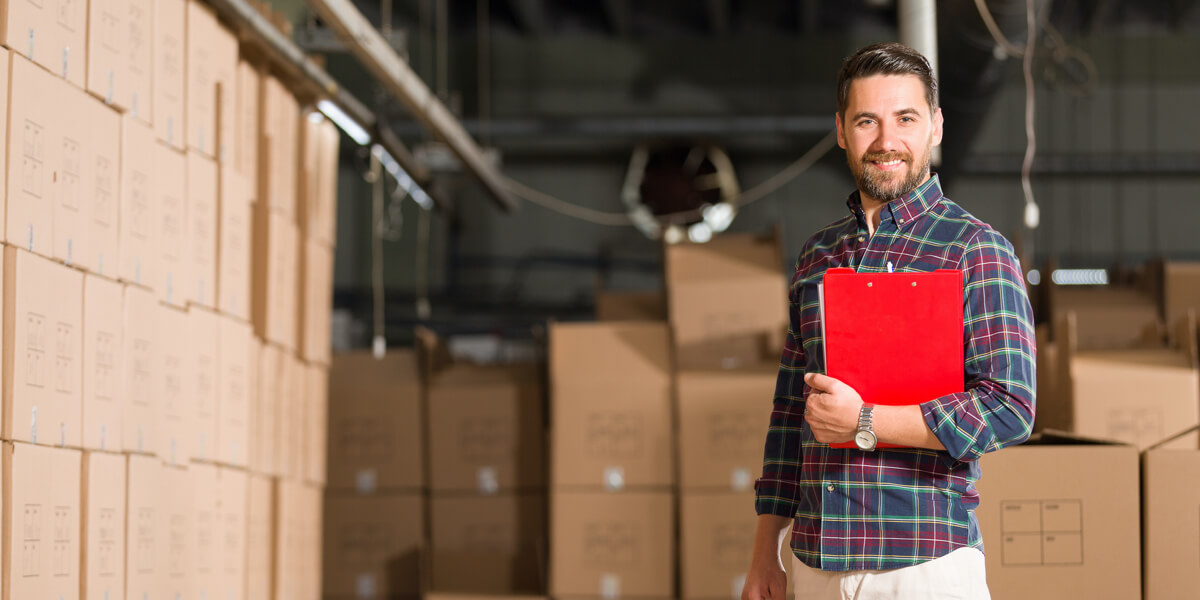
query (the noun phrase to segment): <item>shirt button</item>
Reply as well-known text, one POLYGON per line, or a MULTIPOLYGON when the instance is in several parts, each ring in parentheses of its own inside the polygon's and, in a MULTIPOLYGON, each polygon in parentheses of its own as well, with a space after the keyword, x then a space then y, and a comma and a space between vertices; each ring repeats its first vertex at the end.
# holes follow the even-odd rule
POLYGON ((835 486, 831 484, 830 484, 826 486, 827 491, 831 492, 835 491, 835 486))
POLYGON ((865 241, 865 237, 863 236, 859 236, 858 239, 859 242, 863 242, 865 241))
POLYGON ((897 221, 902 225, 905 221, 905 219, 901 218, 897 221))

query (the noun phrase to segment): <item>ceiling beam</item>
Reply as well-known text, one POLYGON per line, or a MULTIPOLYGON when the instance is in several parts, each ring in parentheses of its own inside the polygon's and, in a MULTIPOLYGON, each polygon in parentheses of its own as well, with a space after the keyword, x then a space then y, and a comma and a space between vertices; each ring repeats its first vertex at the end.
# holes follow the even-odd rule
POLYGON ((509 191, 500 172, 486 160, 481 149, 460 123, 410 67, 388 44, 382 36, 348 0, 308 0, 310 4, 330 27, 337 31, 351 51, 382 85, 385 89, 404 104, 410 114, 417 119, 432 133, 447 144, 460 160, 477 178, 501 209, 511 211, 517 209, 517 201, 509 191))

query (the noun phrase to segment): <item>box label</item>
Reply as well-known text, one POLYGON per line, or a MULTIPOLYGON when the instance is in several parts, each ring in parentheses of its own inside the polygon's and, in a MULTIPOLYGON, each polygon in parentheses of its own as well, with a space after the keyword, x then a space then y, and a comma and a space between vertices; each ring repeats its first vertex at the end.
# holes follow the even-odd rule
POLYGON ((1002 550, 1002 565, 1007 566, 1026 565, 1030 566, 1083 565, 1082 501, 1078 499, 1060 500, 1010 500, 1001 502, 1002 550))

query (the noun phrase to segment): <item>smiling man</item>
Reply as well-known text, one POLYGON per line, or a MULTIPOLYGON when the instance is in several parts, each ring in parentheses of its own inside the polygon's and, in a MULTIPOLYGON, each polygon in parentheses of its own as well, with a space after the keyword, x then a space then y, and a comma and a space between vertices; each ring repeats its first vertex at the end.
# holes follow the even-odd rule
MULTIPOLYGON (((777 551, 790 531, 797 599, 988 599, 981 534, 976 517, 978 460, 983 454, 1024 441, 1030 435, 1035 409, 1034 339, 1032 314, 1019 264, 1007 239, 943 195, 938 175, 930 173, 931 150, 941 142, 943 122, 931 69, 925 57, 902 44, 884 43, 864 48, 845 61, 837 80, 837 134, 858 188, 848 199, 848 215, 818 231, 804 246, 790 288, 790 330, 783 352, 765 448, 763 472, 756 484, 758 523, 754 551, 742 596, 744 600, 784 600, 787 582, 777 551), (964 284, 964 391, 909 406, 876 406, 849 386, 824 374, 818 287, 827 268, 850 267, 860 272, 961 270, 964 284), (829 444, 853 441, 857 448, 831 448, 829 444), (880 441, 904 447, 875 449, 880 441)), ((877 365, 881 377, 905 377, 888 369, 888 357, 906 348, 883 348, 860 359, 877 365)))

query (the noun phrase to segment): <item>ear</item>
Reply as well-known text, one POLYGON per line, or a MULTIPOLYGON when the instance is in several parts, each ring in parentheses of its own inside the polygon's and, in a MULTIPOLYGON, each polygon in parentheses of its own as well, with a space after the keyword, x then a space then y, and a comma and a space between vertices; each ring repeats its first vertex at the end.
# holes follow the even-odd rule
POLYGON ((939 146, 941 143, 943 135, 943 115, 940 107, 936 109, 933 118, 932 146, 939 146))
MULTIPOLYGON (((835 115, 835 127, 837 135, 837 142, 839 147, 843 149, 847 148, 845 136, 843 128, 843 123, 841 113, 837 112, 835 115)), ((939 141, 940 139, 940 126, 939 128, 939 141)))

